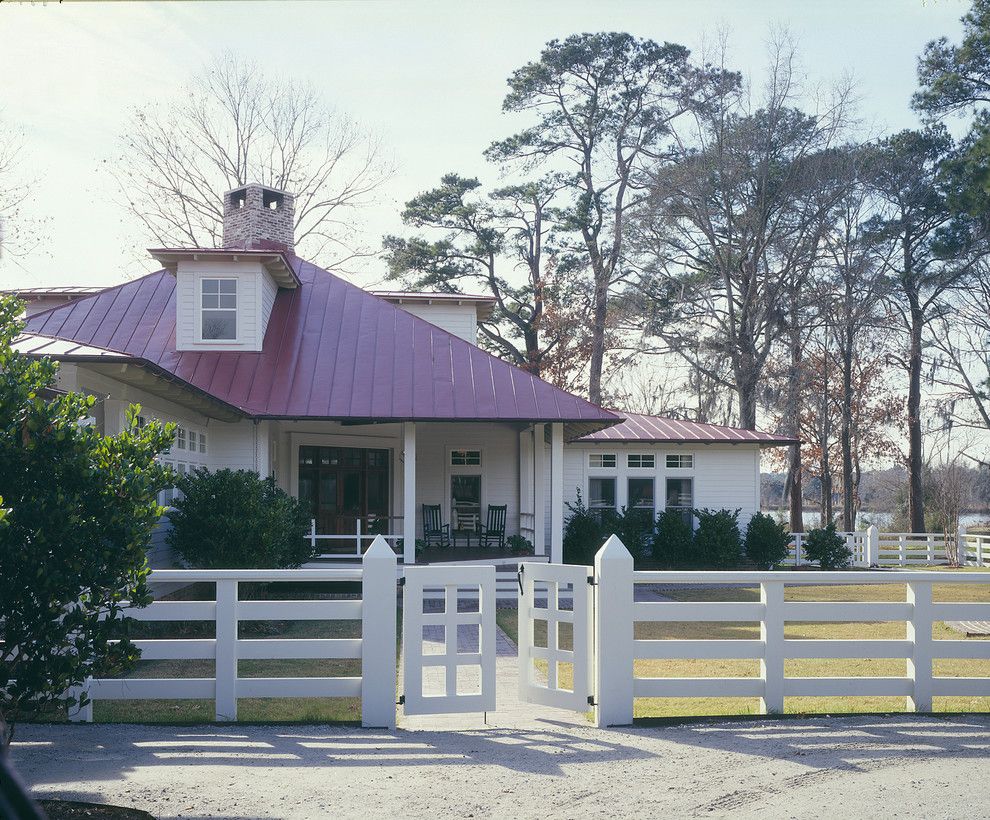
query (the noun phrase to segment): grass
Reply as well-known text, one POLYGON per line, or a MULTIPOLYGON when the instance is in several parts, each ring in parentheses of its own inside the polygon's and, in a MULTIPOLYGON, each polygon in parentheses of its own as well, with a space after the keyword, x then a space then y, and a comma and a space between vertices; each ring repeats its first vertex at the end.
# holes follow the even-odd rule
MULTIPOLYGON (((635 705, 635 717, 662 717, 755 714, 759 708, 758 698, 637 698, 635 705)), ((906 660, 868 659, 792 659, 785 662, 785 675, 792 677, 893 677, 907 675, 906 660)), ((633 627, 636 639, 759 639, 759 623, 750 622, 637 622, 633 627)), ((636 660, 634 666, 637 677, 758 677, 758 660, 684 660, 636 660)), ((784 636, 790 639, 906 639, 906 625, 902 622, 859 623, 853 622, 827 623, 787 622, 784 636)), ((795 586, 786 588, 785 600, 834 602, 905 601, 905 585, 795 586)), ((906 711, 904 697, 834 697, 826 698, 792 697, 785 699, 785 713, 893 712, 906 711)), ((681 601, 759 601, 759 592, 755 587, 706 589, 685 585, 663 590, 666 597, 681 601)), ((990 585, 944 583, 932 587, 935 602, 990 602, 990 585)), ((990 660, 936 659, 933 668, 935 676, 990 677, 990 660)), ((936 711, 990 711, 990 697, 935 697, 933 707, 936 711)), ((513 641, 519 642, 516 610, 497 610, 495 620, 513 641)), ((933 639, 963 639, 963 635, 940 622, 933 627, 933 639)), ((535 621, 534 644, 546 646, 546 623, 535 621)), ((569 666, 562 663, 557 671, 563 686, 570 686, 569 666)), ((570 631, 562 629, 558 636, 561 648, 570 648, 570 631)))

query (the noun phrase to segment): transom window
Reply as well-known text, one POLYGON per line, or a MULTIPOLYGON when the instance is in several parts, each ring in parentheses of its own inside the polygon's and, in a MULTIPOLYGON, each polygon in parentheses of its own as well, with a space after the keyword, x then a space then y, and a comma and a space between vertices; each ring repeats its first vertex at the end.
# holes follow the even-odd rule
POLYGON ((617 463, 616 454, 612 453, 591 453, 589 456, 589 466, 593 468, 615 468, 617 463))
POLYGON ((687 468, 689 469, 694 467, 694 458, 693 454, 667 454, 665 462, 667 468, 671 468, 682 469, 687 468))
POLYGON ((201 279, 201 307, 202 311, 201 326, 201 339, 206 340, 235 340, 237 336, 237 279, 201 279))
POLYGON ((627 454, 627 466, 630 468, 655 468, 655 454, 627 454))
POLYGON ((451 450, 450 461, 451 466, 481 466, 481 450, 451 450))

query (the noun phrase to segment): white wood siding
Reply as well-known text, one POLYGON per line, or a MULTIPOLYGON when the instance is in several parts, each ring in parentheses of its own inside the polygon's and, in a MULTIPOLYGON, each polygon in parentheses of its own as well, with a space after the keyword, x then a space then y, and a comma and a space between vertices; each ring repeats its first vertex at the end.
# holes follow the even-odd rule
POLYGON ((435 304, 401 303, 399 307, 473 344, 477 344, 477 309, 474 303, 461 305, 451 304, 435 304))
POLYGON ((261 264, 255 261, 238 262, 210 260, 184 261, 179 263, 176 275, 176 346, 178 350, 261 350, 267 324, 277 287, 261 264), (200 303, 201 281, 205 278, 232 278, 237 280, 237 339, 233 341, 203 341, 199 340, 201 313, 200 303))

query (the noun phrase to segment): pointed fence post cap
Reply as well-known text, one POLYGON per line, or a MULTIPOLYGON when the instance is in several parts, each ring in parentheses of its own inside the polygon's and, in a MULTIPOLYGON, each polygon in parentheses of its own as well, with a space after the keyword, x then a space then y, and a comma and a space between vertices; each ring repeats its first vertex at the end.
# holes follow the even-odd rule
POLYGON ((596 563, 603 561, 628 560, 631 563, 633 559, 630 553, 619 537, 614 534, 608 538, 595 556, 596 563))
POLYGON ((397 558, 395 553, 385 540, 382 535, 377 535, 363 557, 363 560, 389 560, 393 563, 397 563, 397 558))

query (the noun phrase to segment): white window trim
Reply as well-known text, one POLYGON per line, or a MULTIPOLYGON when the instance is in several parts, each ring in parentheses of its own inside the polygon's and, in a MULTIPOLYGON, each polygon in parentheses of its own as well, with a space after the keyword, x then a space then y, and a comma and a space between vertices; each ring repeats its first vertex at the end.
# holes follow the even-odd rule
POLYGON ((621 509, 620 500, 620 476, 614 473, 610 474, 588 474, 585 487, 586 494, 585 506, 587 510, 594 510, 611 509, 617 513, 621 509), (614 503, 613 507, 591 507, 591 498, 590 483, 594 480, 612 480, 614 489, 614 503))
POLYGON ((620 461, 617 452, 589 452, 587 460, 587 469, 594 470, 618 470, 620 461), (592 464, 592 458, 599 457, 603 460, 607 456, 611 456, 614 460, 614 464, 607 466, 603 464, 597 465, 592 464))
MULTIPOLYGON (((646 510, 650 507, 634 507, 629 504, 629 484, 630 480, 648 480, 653 482, 653 502, 652 507, 653 517, 656 518, 658 514, 657 500, 658 477, 654 474, 633 473, 624 475, 625 482, 626 504, 624 505, 627 510, 646 510)), ((640 468, 631 468, 635 470, 640 468)), ((652 468, 643 468, 647 470, 652 468)))
POLYGON ((655 470, 657 465, 656 453, 631 452, 625 454, 626 468, 630 470, 655 470), (653 458, 653 464, 649 465, 632 465, 628 462, 633 456, 641 458, 653 458))
POLYGON ((446 450, 444 485, 442 504, 443 521, 450 523, 452 530, 454 525, 453 517, 452 476, 471 476, 475 475, 480 477, 480 504, 479 515, 483 524, 488 501, 487 494, 487 482, 484 477, 483 466, 486 462, 486 455, 485 448, 476 444, 448 446, 446 450), (478 451, 480 455, 480 465, 452 465, 451 460, 453 451, 478 451))
POLYGON ((205 275, 197 277, 195 335, 197 344, 222 346, 227 345, 242 343, 241 297, 240 278, 235 276, 205 275), (235 336, 231 339, 204 339, 202 334, 203 322, 203 313, 208 310, 212 311, 221 309, 203 308, 203 285, 206 280, 213 281, 235 281, 235 336))
POLYGON ((686 453, 668 452, 663 455, 663 465, 665 470, 676 470, 680 471, 689 470, 695 470, 697 465, 697 457, 695 453, 691 452, 686 453), (687 457, 691 459, 691 466, 672 466, 667 463, 667 460, 672 457, 681 458, 687 457))

